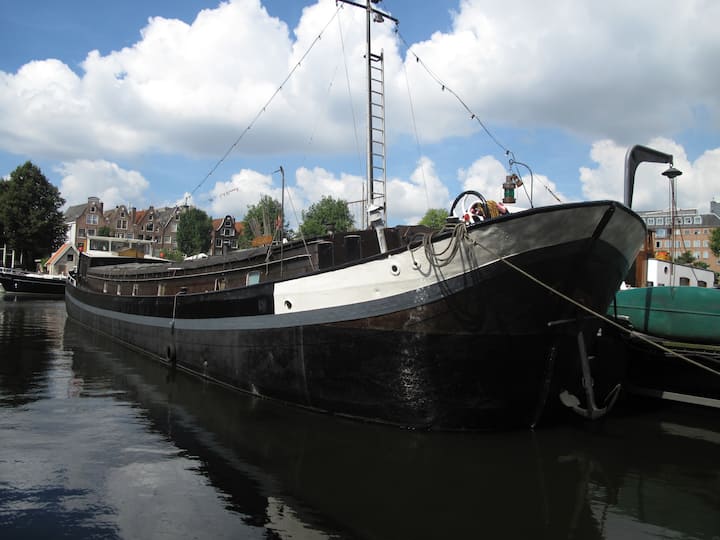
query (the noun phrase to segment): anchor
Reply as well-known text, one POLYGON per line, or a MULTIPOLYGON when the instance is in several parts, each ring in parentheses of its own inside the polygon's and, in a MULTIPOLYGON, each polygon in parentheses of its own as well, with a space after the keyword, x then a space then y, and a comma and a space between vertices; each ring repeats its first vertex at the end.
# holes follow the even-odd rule
MULTIPOLYGON (((581 327, 579 327, 576 336, 577 348, 580 365, 582 373, 581 381, 585 393, 586 403, 586 407, 581 407, 579 398, 567 390, 563 390, 559 395, 560 401, 566 406, 580 415, 591 420, 603 417, 612 409, 619 396, 622 385, 618 383, 609 391, 603 403, 603 407, 598 407, 596 400, 594 386, 590 364, 591 357, 587 354, 587 350, 584 333, 581 327)), ((578 322, 574 320, 552 321, 548 326, 578 322)))

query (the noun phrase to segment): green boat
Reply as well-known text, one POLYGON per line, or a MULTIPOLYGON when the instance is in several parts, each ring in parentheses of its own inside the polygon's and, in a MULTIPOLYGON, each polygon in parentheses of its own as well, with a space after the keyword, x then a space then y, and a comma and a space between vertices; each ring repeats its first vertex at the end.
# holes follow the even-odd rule
POLYGON ((618 291, 614 302, 607 311, 610 316, 627 317, 635 330, 654 336, 685 342, 709 344, 720 344, 720 289, 697 287, 670 286, 662 287, 632 288, 618 291))

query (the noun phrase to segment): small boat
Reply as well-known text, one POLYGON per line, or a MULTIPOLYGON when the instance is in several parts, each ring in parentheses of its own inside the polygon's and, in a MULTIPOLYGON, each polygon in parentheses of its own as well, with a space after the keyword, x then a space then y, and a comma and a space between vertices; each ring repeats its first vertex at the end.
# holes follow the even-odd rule
POLYGON ((60 297, 64 295, 67 280, 66 276, 62 276, 31 272, 10 268, 0 268, 0 284, 2 288, 4 296, 9 297, 23 296, 34 297, 60 297))
MULTIPOLYGON (((65 293, 69 318, 177 368, 247 393, 337 415, 419 429, 489 429, 531 425, 571 409, 592 420, 608 413, 618 394, 623 374, 614 354, 597 355, 605 346, 602 318, 642 245, 646 229, 641 217, 620 202, 607 200, 569 203, 505 213, 501 206, 473 190, 460 193, 451 206, 448 221, 440 231, 416 225, 386 226, 383 205, 378 205, 370 151, 366 205, 368 229, 273 244, 206 258, 179 262, 151 261, 136 250, 109 250, 99 258, 83 252, 65 293)), ((381 62, 383 57, 370 53, 369 32, 367 62, 381 62)), ((376 8, 367 0, 368 28, 376 8)), ((508 177, 502 187, 515 194, 508 177)))
POLYGON ((720 344, 720 289, 697 287, 651 287, 631 288, 618 291, 615 300, 609 310, 610 315, 626 317, 634 329, 643 333, 675 341, 703 344, 720 344))
MULTIPOLYGON (((652 258, 652 250, 644 249, 636 265, 642 274, 641 281, 645 283, 656 283, 660 274, 665 276, 659 286, 631 287, 617 291, 613 302, 608 310, 608 315, 628 326, 630 331, 622 335, 627 355, 627 388, 631 393, 659 397, 665 399, 720 408, 720 289, 698 285, 712 284, 712 273, 652 258), (710 275, 708 279, 704 274, 700 280, 693 275, 699 272, 710 275), (662 264, 663 272, 655 272, 657 264, 662 264), (695 285, 677 286, 681 282, 695 285)), ((670 181, 671 201, 675 200, 675 178, 682 173, 672 167, 663 173, 670 181)), ((632 204, 632 189, 626 192, 626 204, 632 204)))

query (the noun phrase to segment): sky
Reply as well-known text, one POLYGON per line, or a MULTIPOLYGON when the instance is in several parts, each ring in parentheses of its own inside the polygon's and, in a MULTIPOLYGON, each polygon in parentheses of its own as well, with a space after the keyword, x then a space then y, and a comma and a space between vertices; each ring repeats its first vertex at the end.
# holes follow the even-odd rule
MULTIPOLYGON (((352 202, 362 200, 366 174, 365 10, 333 0, 129 0, 125 2, 2 0, 0 12, 0 177, 4 177, 30 159, 60 191, 68 206, 86 202, 89 196, 101 197, 106 209, 122 204, 142 208, 191 203, 217 218, 230 214, 238 219, 265 194, 281 200, 284 170, 286 218, 295 227, 308 207, 326 195, 352 202)), ((470 188, 499 201, 512 158, 525 183, 517 192, 519 207, 535 206, 593 199, 623 200, 624 159, 628 148, 639 143, 673 155, 675 167, 684 172, 677 181, 678 206, 708 212, 710 200, 720 200, 720 34, 720 3, 715 0, 550 0, 434 0, 385 0, 376 6, 399 20, 372 24, 373 52, 385 55, 387 209, 389 224, 417 223, 429 208, 449 208, 457 193, 470 188)), ((642 164, 638 170, 633 206, 637 211, 668 207, 668 180, 661 174, 666 164, 642 164)), ((358 216, 362 205, 352 203, 352 212, 358 216)))

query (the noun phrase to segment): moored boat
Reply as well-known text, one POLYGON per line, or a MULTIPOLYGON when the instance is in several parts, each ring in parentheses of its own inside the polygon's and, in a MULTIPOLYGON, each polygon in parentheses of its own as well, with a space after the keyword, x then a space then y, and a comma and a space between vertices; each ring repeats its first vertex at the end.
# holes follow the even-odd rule
POLYGON ((703 344, 720 344, 720 289, 688 286, 671 286, 667 287, 651 287, 631 288, 618 291, 609 311, 610 315, 626 317, 634 329, 643 333, 675 341, 703 344))
MULTIPOLYGON (((446 226, 437 232, 421 226, 387 226, 370 176, 366 204, 370 229, 270 245, 197 260, 175 262, 149 261, 136 253, 123 257, 81 255, 76 273, 70 279, 66 296, 67 313, 73 319, 172 366, 249 393, 331 413, 414 428, 477 429, 536 424, 545 411, 566 410, 561 403, 589 418, 602 417, 614 403, 622 376, 615 354, 596 354, 607 346, 602 318, 645 238, 645 225, 638 215, 617 201, 576 202, 507 213, 475 191, 463 192, 455 200, 446 226)), ((367 1, 368 29, 375 8, 367 1)), ((371 54, 368 46, 367 63, 382 59, 371 54)), ((368 176, 375 171, 369 151, 368 176)))
POLYGON ((26 296, 31 297, 36 296, 49 297, 53 296, 60 297, 65 294, 66 276, 58 276, 40 273, 30 272, 17 269, 7 268, 0 268, 0 284, 5 297, 26 296))

